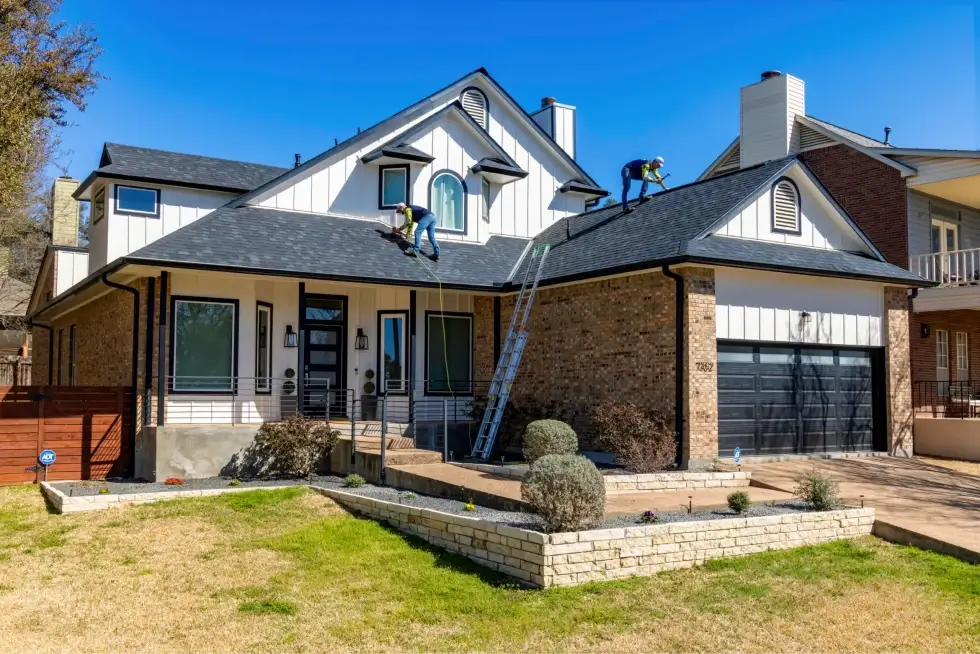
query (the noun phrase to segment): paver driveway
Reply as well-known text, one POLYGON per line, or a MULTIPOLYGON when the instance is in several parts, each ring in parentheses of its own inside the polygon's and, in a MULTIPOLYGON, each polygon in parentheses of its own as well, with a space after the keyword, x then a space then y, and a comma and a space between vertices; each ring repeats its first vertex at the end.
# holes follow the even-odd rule
POLYGON ((781 489, 792 491, 797 476, 815 466, 823 472, 830 474, 839 482, 843 499, 850 503, 857 503, 863 494, 866 504, 874 507, 879 519, 980 553, 980 476, 970 474, 935 465, 918 458, 869 457, 852 459, 812 460, 751 464, 743 467, 752 472, 753 480, 781 489))

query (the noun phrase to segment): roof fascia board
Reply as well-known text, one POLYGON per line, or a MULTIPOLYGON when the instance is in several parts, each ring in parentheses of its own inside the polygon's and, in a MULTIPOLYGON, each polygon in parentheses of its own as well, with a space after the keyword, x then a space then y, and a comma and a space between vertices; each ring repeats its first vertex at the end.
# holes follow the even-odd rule
POLYGON ((916 170, 879 153, 880 148, 871 148, 863 146, 830 130, 802 115, 797 115, 796 120, 802 124, 837 142, 857 150, 899 171, 903 177, 913 176, 917 174, 916 170))
POLYGON ((898 148, 872 148, 873 151, 886 156, 914 156, 942 158, 968 158, 973 159, 980 158, 980 150, 954 150, 932 149, 898 148))
POLYGON ((234 187, 204 184, 171 180, 148 176, 132 175, 107 172, 93 171, 71 196, 77 200, 82 200, 81 196, 96 179, 130 181, 164 185, 185 188, 230 193, 243 193, 249 190, 234 187))
POLYGON ((28 318, 33 319, 39 314, 47 311, 74 296, 81 291, 95 284, 100 282, 102 275, 119 271, 126 266, 125 258, 121 258, 105 265, 93 273, 90 274, 80 282, 64 293, 53 298, 50 302, 33 312, 28 314, 28 318))
POLYGON ((740 137, 737 136, 708 167, 701 174, 695 181, 701 181, 709 177, 719 164, 726 159, 740 142, 740 137))

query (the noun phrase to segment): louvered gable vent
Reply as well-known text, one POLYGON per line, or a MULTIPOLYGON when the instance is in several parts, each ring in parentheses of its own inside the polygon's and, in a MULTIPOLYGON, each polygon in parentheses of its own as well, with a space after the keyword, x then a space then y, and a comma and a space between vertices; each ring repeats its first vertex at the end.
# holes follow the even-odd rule
POLYGON ((815 130, 805 125, 800 125, 800 151, 817 148, 827 145, 835 144, 834 140, 815 130))
POLYGON ((796 186, 790 181, 785 179, 776 183, 773 189, 773 231, 798 233, 800 229, 799 212, 799 196, 796 186))
POLYGON ((474 88, 470 88, 463 91, 460 98, 463 109, 480 125, 485 129, 487 128, 487 101, 485 95, 479 90, 474 88))

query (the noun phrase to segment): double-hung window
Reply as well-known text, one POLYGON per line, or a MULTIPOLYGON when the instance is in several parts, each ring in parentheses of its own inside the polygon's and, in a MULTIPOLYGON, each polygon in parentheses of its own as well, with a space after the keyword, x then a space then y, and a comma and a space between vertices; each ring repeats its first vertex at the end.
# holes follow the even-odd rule
POLYGON ((232 391, 235 377, 236 317, 238 306, 237 301, 199 298, 175 297, 173 301, 172 364, 172 390, 177 391, 206 392, 232 391))
POLYGON ((407 342, 406 329, 408 312, 379 312, 379 323, 382 342, 380 353, 381 384, 380 389, 393 393, 402 393, 407 391, 407 342))
POLYGON ((967 381, 969 377, 968 336, 966 332, 956 332, 955 336, 956 354, 956 381, 967 381))
POLYGON ((948 395, 949 370, 949 349, 948 330, 937 330, 935 331, 936 337, 936 377, 938 384, 938 392, 940 396, 944 396, 948 395))
POLYGON ((116 185, 116 204, 115 211, 119 213, 157 217, 159 216, 159 189, 116 185))
POLYGON ((260 392, 271 392, 272 349, 271 345, 272 325, 272 305, 260 302, 256 305, 255 346, 255 391, 260 392))
POLYGON ((400 203, 409 203, 409 193, 410 169, 408 165, 397 165, 395 166, 381 166, 379 174, 379 209, 393 209, 400 203))
POLYGON ((468 314, 453 314, 427 313, 426 363, 427 392, 431 394, 471 394, 471 389, 473 343, 472 328, 473 317, 468 314))

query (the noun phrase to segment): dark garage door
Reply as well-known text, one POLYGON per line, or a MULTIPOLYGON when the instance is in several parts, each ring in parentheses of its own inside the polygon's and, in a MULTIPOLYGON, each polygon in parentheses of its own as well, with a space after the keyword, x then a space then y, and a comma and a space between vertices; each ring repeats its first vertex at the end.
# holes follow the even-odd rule
POLYGON ((876 405, 880 400, 881 373, 880 352, 874 349, 799 347, 776 347, 759 345, 718 343, 719 455, 730 456, 738 446, 744 455, 873 450, 877 443, 875 425, 876 405))

